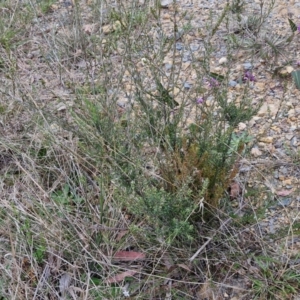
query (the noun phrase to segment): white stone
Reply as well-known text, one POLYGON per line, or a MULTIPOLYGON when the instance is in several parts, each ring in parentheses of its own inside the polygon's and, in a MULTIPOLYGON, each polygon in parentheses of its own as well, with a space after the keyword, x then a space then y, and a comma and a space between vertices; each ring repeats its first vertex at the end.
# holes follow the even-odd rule
POLYGON ((245 129, 247 126, 245 123, 240 122, 238 125, 238 129, 241 131, 245 129))
POLYGON ((219 64, 221 65, 227 63, 227 58, 225 57, 223 57, 219 59, 219 64))
POLYGON ((168 8, 170 4, 174 3, 173 2, 173 0, 161 0, 161 7, 164 8, 168 8))

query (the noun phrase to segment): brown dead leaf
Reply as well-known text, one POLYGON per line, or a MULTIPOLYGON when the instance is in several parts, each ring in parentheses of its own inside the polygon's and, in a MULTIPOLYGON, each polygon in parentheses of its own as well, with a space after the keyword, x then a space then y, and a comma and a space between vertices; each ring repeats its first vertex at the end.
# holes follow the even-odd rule
POLYGON ((131 277, 139 271, 137 270, 130 270, 123 272, 116 275, 108 278, 108 279, 104 281, 106 282, 105 283, 111 284, 109 283, 117 283, 122 281, 127 277, 131 277))
POLYGON ((251 154, 255 157, 261 156, 263 153, 256 147, 255 147, 251 149, 251 154))
POLYGON ((83 30, 87 35, 91 35, 93 33, 95 26, 95 24, 87 24, 83 25, 83 30))
POLYGON ((238 182, 234 181, 233 181, 230 186, 230 197, 231 199, 235 199, 239 196, 240 192, 240 187, 238 182))
POLYGON ((281 191, 276 191, 276 195, 281 196, 286 196, 292 193, 294 191, 292 190, 279 190, 281 191))
POLYGON ((50 6, 52 12, 53 12, 59 9, 59 5, 53 4, 50 6))
POLYGON ((123 261, 131 261, 145 259, 146 255, 144 253, 132 251, 118 251, 114 254, 113 258, 114 260, 123 261))

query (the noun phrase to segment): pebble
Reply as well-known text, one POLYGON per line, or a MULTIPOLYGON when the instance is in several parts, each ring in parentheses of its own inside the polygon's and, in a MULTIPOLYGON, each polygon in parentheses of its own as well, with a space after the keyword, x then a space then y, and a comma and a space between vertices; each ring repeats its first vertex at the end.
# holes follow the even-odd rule
POLYGON ((170 70, 172 68, 172 64, 168 63, 166 63, 165 66, 166 71, 170 70))
POLYGON ((178 40, 183 36, 184 32, 184 30, 183 29, 179 29, 177 33, 176 31, 175 37, 177 41, 178 40))
POLYGON ((176 50, 181 51, 183 48, 183 44, 178 42, 176 44, 176 50))
POLYGON ((187 54, 183 56, 182 60, 183 62, 187 62, 192 60, 189 54, 187 54))
POLYGON ((285 207, 291 204, 292 200, 291 198, 284 198, 286 199, 279 200, 278 206, 285 207))
POLYGON ((247 125, 245 123, 241 122, 238 124, 238 129, 241 131, 247 128, 247 125))
POLYGON ((250 70, 254 67, 253 66, 251 63, 247 62, 243 64, 244 69, 246 70, 250 70))
POLYGON ((190 47, 191 51, 193 51, 193 52, 198 50, 200 47, 200 45, 196 44, 191 44, 190 47))
POLYGON ((291 139, 290 143, 292 147, 297 147, 298 142, 297 141, 297 137, 295 136, 291 139))
POLYGON ((227 58, 225 57, 223 57, 219 59, 219 64, 221 65, 227 63, 227 58))
POLYGON ((282 166, 282 167, 279 168, 279 172, 285 175, 288 173, 288 169, 287 168, 282 166))
POLYGON ((171 3, 172 5, 173 1, 174 0, 161 0, 161 4, 160 4, 162 8, 168 8, 171 3))
POLYGON ((189 89, 191 88, 191 84, 187 82, 184 83, 184 88, 189 89))
POLYGON ((275 142, 274 147, 277 148, 281 148, 283 144, 283 141, 281 140, 279 140, 275 142))
POLYGON ((117 105, 122 108, 125 108, 128 102, 128 99, 126 98, 122 98, 124 99, 121 99, 117 101, 117 105))
POLYGON ((102 29, 104 34, 108 34, 112 32, 113 32, 113 28, 112 25, 108 24, 110 25, 106 25, 102 27, 102 29))
POLYGON ((230 80, 228 84, 229 84, 230 87, 235 87, 237 84, 237 82, 233 80, 230 80))

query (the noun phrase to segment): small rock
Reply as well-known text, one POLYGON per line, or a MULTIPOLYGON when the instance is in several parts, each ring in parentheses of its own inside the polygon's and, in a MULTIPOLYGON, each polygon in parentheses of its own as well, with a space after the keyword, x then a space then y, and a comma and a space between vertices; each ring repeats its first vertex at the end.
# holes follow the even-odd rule
POLYGON ((170 70, 172 68, 172 64, 168 63, 166 63, 165 66, 166 71, 170 70))
POLYGON ((176 31, 175 37, 177 41, 178 40, 183 36, 184 32, 184 30, 183 29, 179 29, 177 33, 176 31))
POLYGON ((254 67, 253 66, 251 63, 247 62, 243 64, 244 69, 246 70, 250 70, 254 67))
POLYGON ((218 73, 222 71, 222 68, 220 67, 215 67, 214 70, 214 72, 218 73))
POLYGON ((113 26, 113 30, 116 31, 121 29, 122 27, 121 22, 119 21, 115 21, 117 22, 114 22, 113 26))
POLYGON ((61 103, 57 104, 56 109, 57 107, 57 111, 62 111, 66 110, 66 106, 65 103, 59 102, 61 103))
POLYGON ((227 58, 226 57, 222 57, 221 59, 220 57, 219 64, 221 65, 227 63, 227 58))
POLYGON ((67 8, 70 7, 72 7, 74 4, 73 5, 72 1, 63 1, 63 6, 67 8))
POLYGON ((191 84, 187 82, 184 83, 184 88, 189 89, 191 88, 191 84))
POLYGON ((287 73, 292 73, 294 70, 295 69, 291 66, 286 66, 286 69, 287 73))
POLYGON ((176 50, 181 51, 183 48, 183 44, 178 42, 176 44, 176 50))
POLYGON ((161 0, 161 7, 164 8, 168 8, 170 4, 174 3, 173 2, 173 0, 161 0))
POLYGON ((285 167, 283 166, 279 168, 279 172, 284 175, 286 175, 288 173, 288 169, 285 167))
POLYGON ((296 112, 295 109, 290 109, 288 112, 288 117, 290 118, 294 116, 296 112))
POLYGON ((124 99, 120 99, 117 101, 117 105, 121 108, 125 108, 128 102, 128 99, 126 98, 122 98, 124 99))
POLYGON ((108 34, 112 32, 113 32, 113 27, 109 24, 110 25, 106 25, 102 27, 103 32, 104 34, 108 34))
POLYGON ((211 107, 212 106, 214 102, 214 98, 212 97, 208 97, 205 101, 205 105, 209 107, 211 107))
POLYGON ((190 55, 184 55, 182 59, 183 62, 187 62, 192 60, 191 59, 190 55))
POLYGON ((237 82, 233 80, 230 80, 228 84, 229 84, 230 87, 235 87, 237 84, 237 82))
POLYGON ((293 201, 292 200, 291 198, 284 198, 286 199, 279 200, 278 206, 285 207, 289 205, 291 205, 289 204, 293 201))
POLYGON ((238 125, 238 129, 241 131, 245 129, 247 126, 245 123, 240 122, 238 125))
POLYGON ((279 140, 277 141, 276 142, 274 145, 275 148, 281 148, 283 144, 283 141, 279 140))
POLYGON ((190 46, 192 52, 193 50, 193 52, 198 50, 200 46, 201 45, 196 44, 191 44, 190 46))
POLYGON ((257 115, 260 117, 263 117, 270 113, 271 116, 275 116, 276 115, 278 111, 279 105, 264 103, 261 107, 257 115))
POLYGON ((172 92, 172 95, 175 96, 176 96, 180 93, 180 89, 176 87, 175 86, 172 92))
POLYGON ((279 71, 279 74, 284 76, 285 75, 292 73, 294 70, 295 69, 291 66, 286 66, 286 67, 279 71))
POLYGON ((292 147, 297 147, 298 142, 297 141, 297 137, 295 136, 291 139, 290 143, 292 147))

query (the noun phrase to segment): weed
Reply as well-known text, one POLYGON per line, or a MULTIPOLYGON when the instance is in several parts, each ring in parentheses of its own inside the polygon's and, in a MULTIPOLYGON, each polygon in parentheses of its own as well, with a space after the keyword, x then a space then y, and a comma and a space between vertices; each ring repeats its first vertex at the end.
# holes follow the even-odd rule
MULTIPOLYGON (((265 216, 271 201, 266 197, 263 204, 258 201, 265 192, 256 188, 248 189, 239 200, 240 210, 235 208, 235 199, 229 199, 227 191, 238 173, 240 159, 247 156, 250 143, 256 139, 247 132, 238 133, 239 126, 246 124, 256 115, 262 103, 253 101, 253 87, 261 78, 254 70, 247 70, 238 75, 239 87, 233 92, 228 86, 233 75, 231 69, 238 61, 238 51, 247 50, 253 62, 256 56, 277 61, 288 54, 285 48, 293 43, 295 24, 290 20, 293 35, 280 38, 266 25, 274 4, 261 1, 259 14, 245 18, 250 12, 245 1, 228 2, 220 11, 209 10, 207 22, 198 29, 193 16, 181 10, 176 1, 166 9, 157 1, 113 1, 77 2, 55 10, 54 1, 43 0, 36 3, 15 2, 0 4, 0 131, 0 206, 1 218, 0 273, 1 297, 8 299, 67 298, 118 299, 127 296, 148 299, 172 298, 177 299, 199 298, 199 286, 207 286, 211 293, 207 298, 217 298, 216 289, 223 298, 228 281, 240 274, 251 279, 250 297, 271 298, 278 294, 283 298, 298 292, 299 275, 293 266, 284 263, 270 250, 264 238, 252 230, 265 216), (220 42, 227 62, 218 68, 213 65, 220 42), (120 250, 125 256, 119 260, 115 255, 120 250), (137 259, 131 257, 132 253, 144 254, 137 259)), ((295 223, 281 234, 298 233, 299 223, 295 223)))

